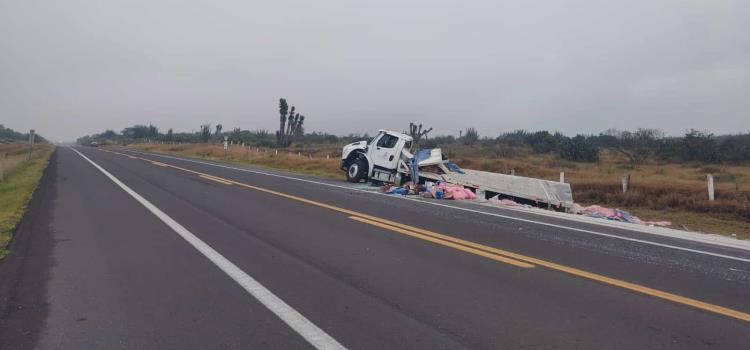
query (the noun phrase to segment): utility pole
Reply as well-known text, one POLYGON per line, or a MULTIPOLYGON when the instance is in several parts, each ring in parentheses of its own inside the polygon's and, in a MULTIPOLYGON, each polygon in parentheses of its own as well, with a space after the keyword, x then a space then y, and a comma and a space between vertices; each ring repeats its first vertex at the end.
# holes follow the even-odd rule
POLYGON ((35 130, 33 129, 31 129, 29 133, 29 150, 28 154, 27 161, 30 161, 32 156, 34 142, 35 136, 35 130))

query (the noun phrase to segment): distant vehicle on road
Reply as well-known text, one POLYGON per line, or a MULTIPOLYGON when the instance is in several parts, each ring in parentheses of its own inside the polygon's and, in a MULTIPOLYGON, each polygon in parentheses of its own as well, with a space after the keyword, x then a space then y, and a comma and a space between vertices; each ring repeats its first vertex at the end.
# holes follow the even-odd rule
POLYGON ((99 146, 98 142, 94 141, 91 141, 90 144, 91 147, 97 147, 99 146))

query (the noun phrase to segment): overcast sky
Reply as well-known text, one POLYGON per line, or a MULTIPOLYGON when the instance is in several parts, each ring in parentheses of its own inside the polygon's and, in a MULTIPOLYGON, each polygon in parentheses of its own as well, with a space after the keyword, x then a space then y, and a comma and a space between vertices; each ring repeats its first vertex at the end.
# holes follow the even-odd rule
POLYGON ((476 127, 484 137, 519 128, 558 130, 567 134, 596 133, 611 128, 655 127, 676 135, 691 127, 721 133, 750 132, 750 0, 663 1, 657 0, 635 1, 475 1, 196 1, 192 0, 66 1, 0 0, 0 124, 20 130, 34 128, 49 138, 62 141, 109 128, 119 131, 128 125, 153 123, 163 130, 192 131, 205 122, 246 129, 273 129, 278 123, 278 98, 285 97, 306 116, 306 130, 340 134, 373 132, 379 128, 404 130, 412 120, 435 127, 434 133, 453 134, 467 127, 476 127))

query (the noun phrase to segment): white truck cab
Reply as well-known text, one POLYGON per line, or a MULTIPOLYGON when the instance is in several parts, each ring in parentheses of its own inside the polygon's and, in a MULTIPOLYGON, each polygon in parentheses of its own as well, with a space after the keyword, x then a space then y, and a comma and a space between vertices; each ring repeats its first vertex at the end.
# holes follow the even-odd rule
POLYGON ((369 144, 365 141, 360 141, 344 146, 342 151, 341 168, 346 171, 348 182, 359 182, 364 179, 401 184, 402 174, 408 174, 407 161, 412 157, 410 150, 413 141, 412 137, 399 132, 381 129, 369 144))

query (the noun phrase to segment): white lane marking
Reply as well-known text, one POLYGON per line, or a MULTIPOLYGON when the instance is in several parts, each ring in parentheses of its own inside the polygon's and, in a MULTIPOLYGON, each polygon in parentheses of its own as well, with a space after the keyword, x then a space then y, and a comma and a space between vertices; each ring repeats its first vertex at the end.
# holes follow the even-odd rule
MULTIPOLYGON (((422 201, 401 196, 395 196, 344 186, 294 177, 241 168, 182 158, 152 153, 148 153, 128 150, 130 152, 145 155, 149 155, 223 168, 269 176, 304 182, 366 193, 413 201, 419 203, 449 208, 464 211, 492 216, 534 224, 591 234, 599 236, 618 239, 650 245, 717 257, 750 263, 750 259, 711 252, 650 241, 594 231, 539 221, 515 217, 466 208, 458 207, 439 203, 422 201)), ((706 244, 717 244, 713 242, 695 241, 706 244)), ((694 240, 678 237, 670 237, 674 238, 692 241, 694 240)), ((118 154, 118 153, 105 150, 102 151, 118 154)), ((744 249, 740 247, 729 247, 731 248, 744 249)))
POLYGON ((341 344, 294 309, 238 267, 147 200, 141 196, 86 156, 71 147, 71 149, 90 163, 167 225, 247 291, 251 295, 259 301, 301 336, 317 349, 346 349, 341 344))

